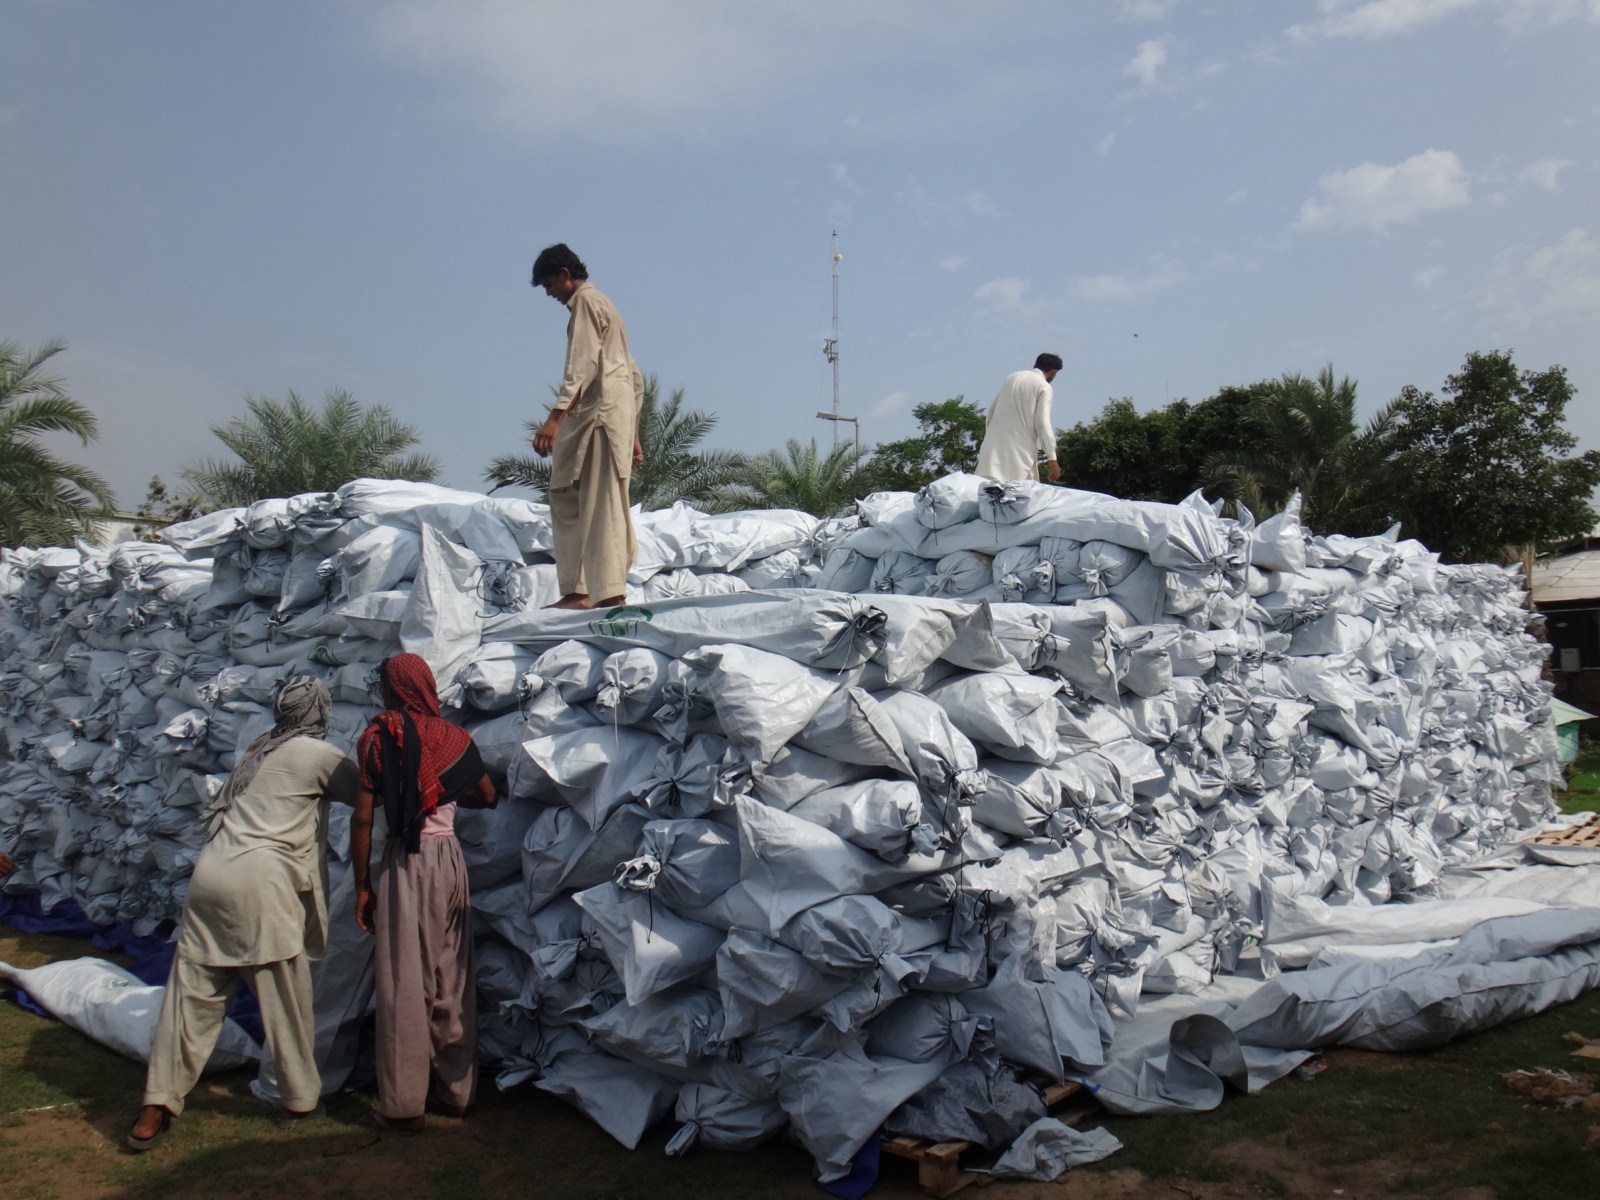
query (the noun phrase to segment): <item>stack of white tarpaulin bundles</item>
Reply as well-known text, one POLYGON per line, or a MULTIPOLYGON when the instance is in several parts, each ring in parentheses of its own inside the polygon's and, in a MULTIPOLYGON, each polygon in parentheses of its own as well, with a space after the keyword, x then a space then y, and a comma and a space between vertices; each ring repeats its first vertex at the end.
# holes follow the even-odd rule
POLYGON ((1026 1077, 1075 1078, 1102 1068, 1115 1026, 1152 993, 1194 993, 1233 969, 1295 897, 1360 907, 1425 893, 1446 865, 1469 860, 1546 817, 1556 767, 1538 644, 1526 635, 1516 579, 1497 567, 1445 567, 1416 542, 1307 536, 1292 509, 1257 526, 1221 518, 1208 502, 1136 503, 1060 488, 950 476, 915 494, 878 493, 831 522, 789 512, 703 516, 684 506, 642 515, 628 607, 603 614, 541 611, 557 595, 544 506, 376 480, 209 516, 166 531, 171 546, 6 554, 0 848, 14 840, 23 866, 8 887, 75 899, 97 919, 157 923, 177 915, 203 809, 241 745, 265 726, 274 682, 290 669, 315 670, 335 691, 335 740, 348 745, 372 709, 372 666, 402 648, 424 655, 510 797, 497 811, 458 816, 479 914, 483 1044, 504 1086, 525 1080, 575 1103, 627 1146, 664 1115, 682 1123, 670 1147, 750 1148, 788 1127, 833 1180, 880 1129, 1002 1148, 1046 1115, 1026 1077))

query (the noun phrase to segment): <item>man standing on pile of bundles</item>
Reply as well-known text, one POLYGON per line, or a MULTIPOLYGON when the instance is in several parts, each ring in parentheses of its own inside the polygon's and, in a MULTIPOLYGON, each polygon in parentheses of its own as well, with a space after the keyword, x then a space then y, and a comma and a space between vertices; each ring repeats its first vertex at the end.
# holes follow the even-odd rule
POLYGON ((1038 479, 1037 463, 1041 457, 1046 460, 1048 481, 1055 484, 1060 478, 1051 408, 1053 395, 1051 383, 1063 365, 1061 357, 1048 352, 1039 354, 1032 369, 1015 372, 1005 379, 987 415, 986 430, 980 448, 976 474, 1004 482, 1038 479))
POLYGON ((564 379, 550 414, 533 438, 533 447, 541 456, 553 455, 549 494, 560 599, 548 607, 563 609, 609 608, 623 604, 628 572, 638 547, 630 515, 628 486, 632 468, 644 461, 637 431, 644 390, 643 379, 629 351, 625 324, 612 302, 589 283, 587 267, 567 245, 559 243, 541 251, 533 266, 531 283, 570 309, 564 379))
POLYGON ((171 1128, 215 1047, 230 999, 242 975, 257 999, 283 1097, 280 1124, 294 1124, 320 1111, 321 1081, 314 1059, 314 1014, 309 959, 323 953, 327 930, 326 892, 328 803, 352 801, 357 780, 354 764, 325 740, 332 701, 325 683, 308 676, 294 676, 284 683, 274 702, 275 726, 248 746, 207 813, 213 832, 196 860, 178 932, 177 945, 151 1047, 144 1104, 124 1143, 134 1152, 149 1150, 171 1128))

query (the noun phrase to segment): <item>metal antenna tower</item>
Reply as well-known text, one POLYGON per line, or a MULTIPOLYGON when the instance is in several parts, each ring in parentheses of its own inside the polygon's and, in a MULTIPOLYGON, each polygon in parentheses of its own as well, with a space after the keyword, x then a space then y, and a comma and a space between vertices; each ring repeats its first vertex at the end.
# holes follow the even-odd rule
POLYGON ((833 396, 832 415, 834 448, 838 446, 838 426, 840 415, 839 341, 839 264, 843 258, 838 247, 838 236, 836 228, 832 233, 832 327, 831 336, 825 340, 824 347, 825 356, 832 367, 833 383, 833 396))

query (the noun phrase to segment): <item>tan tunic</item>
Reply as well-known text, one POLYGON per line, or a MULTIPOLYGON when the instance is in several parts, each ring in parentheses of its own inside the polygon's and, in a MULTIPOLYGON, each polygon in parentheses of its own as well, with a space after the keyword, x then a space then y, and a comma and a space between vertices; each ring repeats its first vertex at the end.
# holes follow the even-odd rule
POLYGON ((318 957, 326 942, 327 805, 332 800, 350 803, 358 780, 355 764, 325 740, 296 736, 266 756, 251 783, 223 817, 218 833, 201 851, 190 883, 178 937, 178 953, 192 962, 208 966, 245 966, 279 962, 303 953, 318 957))
POLYGON ((568 346, 563 382, 553 408, 569 410, 558 431, 553 449, 551 489, 575 487, 585 467, 596 430, 604 430, 612 450, 612 459, 621 480, 631 475, 633 441, 644 390, 642 376, 629 351, 625 324, 609 298, 584 281, 569 300, 568 346))

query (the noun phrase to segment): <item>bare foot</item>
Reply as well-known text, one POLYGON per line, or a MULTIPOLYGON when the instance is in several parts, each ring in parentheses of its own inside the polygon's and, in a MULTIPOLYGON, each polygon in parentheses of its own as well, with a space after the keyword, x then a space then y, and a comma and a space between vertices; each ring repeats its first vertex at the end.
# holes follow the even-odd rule
POLYGON ((618 595, 598 601, 589 607, 601 609, 608 609, 625 605, 625 596, 618 595))
POLYGON ((587 595, 583 593, 566 594, 558 601, 544 607, 547 609, 562 610, 587 610, 593 607, 587 595))

